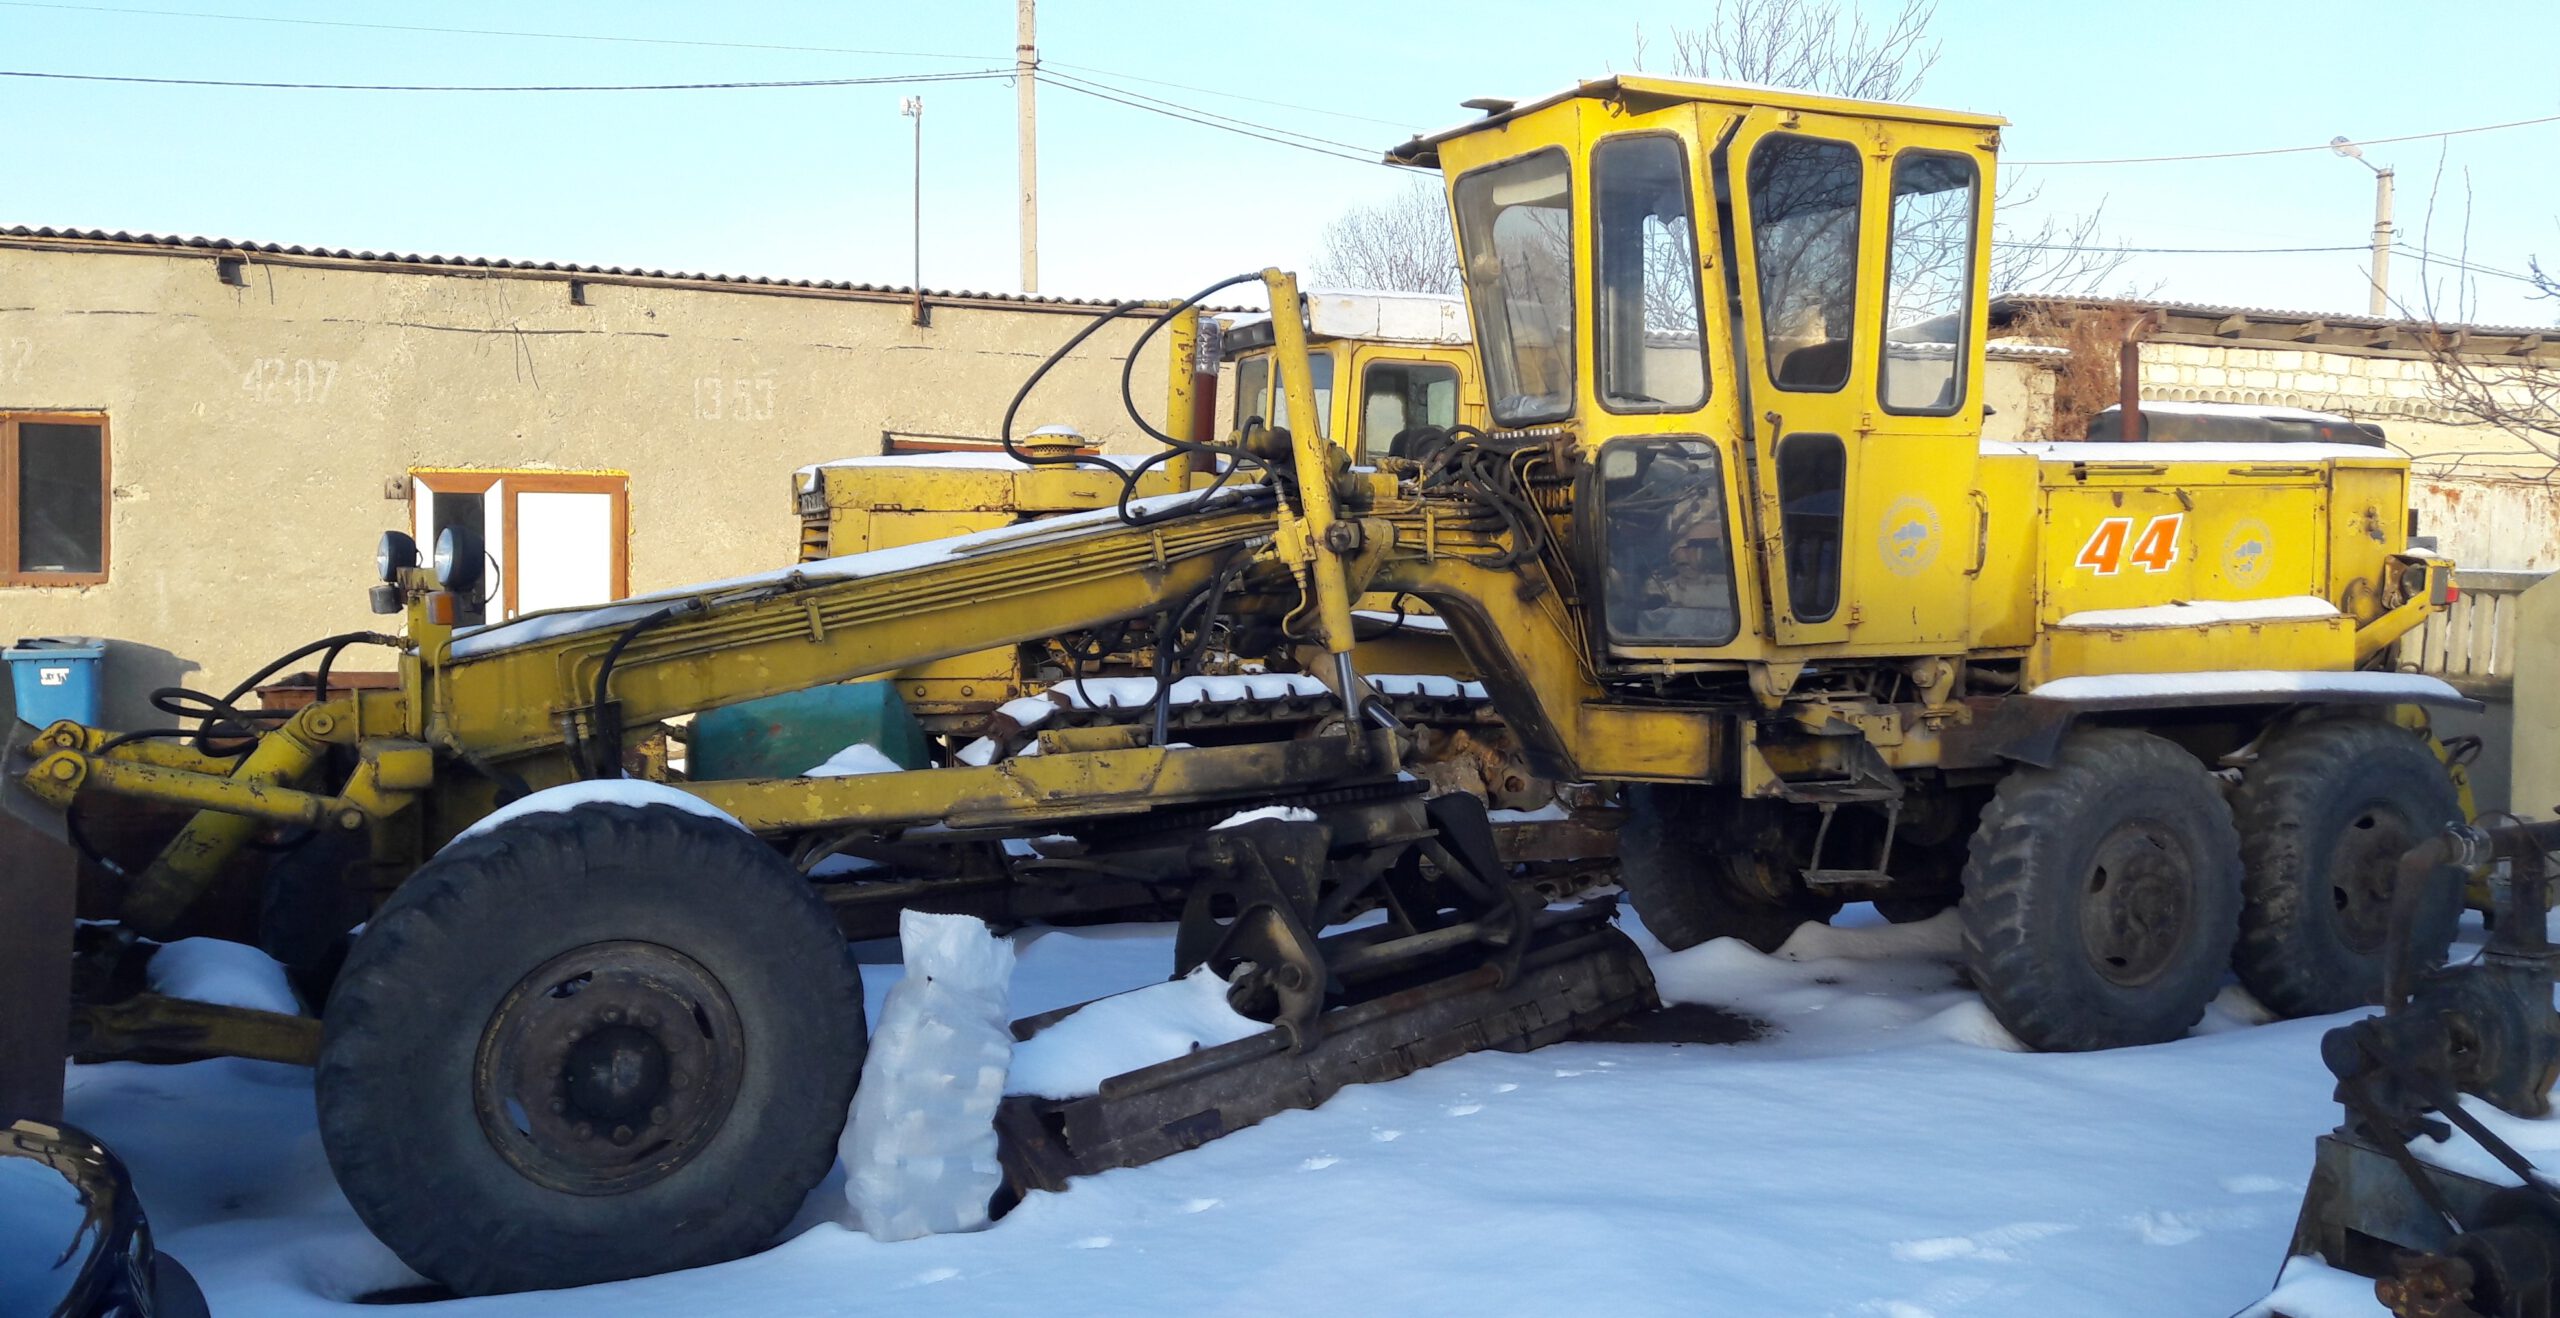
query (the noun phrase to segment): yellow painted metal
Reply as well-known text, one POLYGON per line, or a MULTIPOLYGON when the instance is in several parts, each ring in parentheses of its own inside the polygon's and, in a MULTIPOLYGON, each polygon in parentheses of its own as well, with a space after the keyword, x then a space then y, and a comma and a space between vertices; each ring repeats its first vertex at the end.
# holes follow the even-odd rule
POLYGON ((323 1033, 319 1019, 142 993, 111 1004, 79 1004, 72 1007, 71 1052, 86 1061, 125 1058, 165 1062, 215 1057, 239 1057, 303 1066, 317 1065, 323 1033))
MULTIPOLYGON (((86 761, 86 774, 103 786, 124 780, 126 792, 204 806, 125 891, 123 919, 145 935, 162 935, 211 883, 265 819, 281 817, 247 812, 264 805, 289 814, 290 821, 319 826, 329 815, 290 789, 317 766, 344 704, 330 702, 308 706, 275 730, 264 735, 228 776, 219 777, 104 758, 86 761), (162 786, 167 796, 142 788, 142 780, 162 786)), ((56 761, 74 753, 57 751, 56 761)))
MULTIPOLYGON (((1165 328, 1169 360, 1167 404, 1163 426, 1165 433, 1185 442, 1203 438, 1195 433, 1195 399, 1202 377, 1197 368, 1200 343, 1200 314, 1196 307, 1175 314, 1165 328)), ((1173 488, 1188 487, 1194 467, 1193 456, 1179 450, 1159 467, 1173 488)), ((1214 388, 1215 374, 1206 377, 1214 388)))
MULTIPOLYGON (((139 916, 164 921, 261 820, 353 811, 417 834, 376 854, 417 851, 489 809, 501 774, 536 788, 579 775, 573 751, 608 719, 636 732, 700 709, 877 674, 922 684, 1018 683, 1017 646, 1165 611, 1251 555, 1230 606, 1293 621, 1292 639, 1347 657, 1360 592, 1407 592, 1434 608, 1542 776, 1623 781, 1739 781, 1775 795, 1797 778, 1939 765, 1974 705, 1957 699, 1962 672, 1995 672, 1973 697, 2065 676, 2209 669, 2345 670, 2440 604, 2407 584, 2404 462, 2320 448, 2283 458, 2163 445, 1992 446, 1978 437, 1996 118, 1632 76, 1589 84, 1398 150, 1401 159, 1444 166, 1453 180, 1539 150, 1568 159, 1574 385, 1567 416, 1514 443, 1553 537, 1528 562, 1491 566, 1504 541, 1475 502, 1347 462, 1359 434, 1360 364, 1385 345, 1309 341, 1292 277, 1269 270, 1274 362, 1290 403, 1289 507, 1229 508, 1133 528, 1097 512, 1122 492, 1112 473, 1065 468, 822 466, 794 477, 806 545, 831 555, 1081 511, 954 552, 713 587, 568 619, 534 615, 465 640, 413 604, 402 692, 307 710, 234 768, 95 752, 85 730, 35 768, 209 807, 136 890, 139 916), (1678 144, 1703 309, 1692 332, 1704 396, 1612 411, 1601 392, 1593 158, 1611 143, 1645 137, 1678 144), (1739 626, 1718 644, 1624 644, 1597 633, 1593 602, 1613 585, 1596 469, 1613 447, 1679 439, 1715 453, 1739 626), (1751 154, 1769 142, 1809 137, 1850 145, 1859 198, 1845 326, 1766 325, 1758 299, 1790 272, 1763 269, 1752 222, 1751 154), (1897 164, 1915 151, 1970 162, 1977 176, 1956 341, 1887 340, 1897 164), (2340 615, 2163 627, 2090 622, 2091 611, 2318 597, 2340 615), (1790 443, 1826 435, 1843 446, 1842 491, 1795 499, 1779 477, 1790 443), (1941 409, 1887 396, 1886 362, 1928 356, 1915 341, 1957 363, 1941 409), (363 749, 356 778, 331 795, 294 790, 331 742, 363 749), (1816 391, 1787 359, 1802 342, 1840 356, 1843 384, 1816 391), (1840 606, 1824 610, 1798 564, 1836 553, 1840 606), (1309 362, 1335 353, 1332 440, 1322 432, 1309 362), (608 711, 595 692, 613 651, 608 711), (634 631, 655 606, 677 612, 634 631)), ((1325 780, 1389 749, 1367 738, 1197 751, 1131 747, 1125 728, 1044 739, 1044 754, 998 764, 848 779, 689 784, 763 832, 935 822, 991 830, 1325 780)), ((1478 317, 1516 271, 1470 264, 1478 317)), ((1190 423, 1187 370, 1166 395, 1174 433, 1190 423)), ((1181 487, 1161 468, 1139 494, 1181 487)), ((1487 402, 1471 362, 1466 397, 1487 402)), ((1687 350, 1675 334, 1642 350, 1687 350)))
POLYGON ((684 789, 731 814, 757 832, 794 832, 813 828, 945 825, 955 828, 1008 828, 1033 822, 1097 818, 1269 790, 1276 785, 1303 790, 1374 773, 1374 764, 1394 762, 1397 751, 1391 735, 1379 730, 1357 743, 1341 736, 1222 747, 1175 748, 1127 746, 1020 757, 983 767, 958 767, 821 779, 745 780, 683 784, 684 789))
MULTIPOLYGON (((980 548, 868 576, 805 575, 689 596, 703 611, 638 633, 621 652, 610 686, 624 725, 645 725, 695 710, 900 670, 923 661, 1080 630, 1151 611, 1202 589, 1232 553, 1269 540, 1276 523, 1271 513, 1236 508, 1135 528, 1116 521, 1050 521, 980 548)), ((559 720, 591 706, 597 670, 623 628, 603 625, 546 637, 544 614, 516 621, 523 644, 440 656, 427 690, 429 742, 495 759, 557 747, 563 739, 559 720)), ((508 631, 492 627, 481 643, 502 645, 508 631)))
MULTIPOLYGON (((1292 428, 1293 465, 1298 475, 1296 516, 1281 528, 1277 543, 1283 556, 1299 573, 1303 595, 1312 597, 1317 635, 1324 649, 1338 658, 1347 657, 1353 645, 1350 611, 1352 597, 1341 562, 1357 545, 1346 541, 1336 528, 1350 524, 1338 522, 1333 485, 1334 473, 1348 463, 1341 450, 1324 437, 1319 426, 1301 425, 1292 428)), ((1263 276, 1273 315, 1276 355, 1292 417, 1320 417, 1308 364, 1309 348, 1295 276, 1270 268, 1263 276)))

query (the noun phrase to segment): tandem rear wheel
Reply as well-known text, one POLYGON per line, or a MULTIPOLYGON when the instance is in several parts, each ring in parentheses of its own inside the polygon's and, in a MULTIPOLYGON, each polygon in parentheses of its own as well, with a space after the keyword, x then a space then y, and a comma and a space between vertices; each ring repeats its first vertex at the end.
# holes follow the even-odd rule
MULTIPOLYGON (((2229 968, 2263 1005, 2281 1016, 2324 1014, 2378 1001, 2399 858, 2414 844, 2460 817, 2459 793, 2424 734, 2372 717, 2342 715, 2270 732, 2228 796, 2205 764, 2166 738, 2129 728, 2085 728, 2068 736, 2053 766, 2017 768, 2000 783, 1971 843, 1961 904, 1968 970, 2004 1026, 2041 1050, 2083 1050, 2161 1042, 2180 1037, 2200 1019, 2229 968)), ((2440 959, 2460 916, 2460 893, 2425 893, 2411 940, 2419 956, 2440 959)))
POLYGON ((323 1144, 340 1184, 365 1224, 411 1267, 465 1295, 581 1285, 727 1261, 768 1245, 832 1164, 866 1043, 860 981, 833 918, 794 869, 743 829, 667 806, 588 805, 517 819, 449 846, 400 887, 353 945, 330 999, 316 1089, 323 1144))

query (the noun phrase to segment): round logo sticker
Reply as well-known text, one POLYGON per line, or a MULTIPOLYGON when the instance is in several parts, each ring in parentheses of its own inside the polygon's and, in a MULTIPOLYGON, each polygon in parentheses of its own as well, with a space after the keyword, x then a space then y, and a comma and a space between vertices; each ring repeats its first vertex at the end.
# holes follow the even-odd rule
POLYGON ((1893 502, 1888 508, 1880 524, 1878 546, 1884 566, 1897 575, 1914 576, 1928 569, 1937 557, 1941 536, 1941 526, 1934 506, 1920 496, 1906 495, 1893 502))
POLYGON ((2235 585, 2254 585, 2269 573, 2272 559, 2272 534, 2267 524, 2258 518, 2248 517, 2237 522, 2225 540, 2222 553, 2224 576, 2235 585))

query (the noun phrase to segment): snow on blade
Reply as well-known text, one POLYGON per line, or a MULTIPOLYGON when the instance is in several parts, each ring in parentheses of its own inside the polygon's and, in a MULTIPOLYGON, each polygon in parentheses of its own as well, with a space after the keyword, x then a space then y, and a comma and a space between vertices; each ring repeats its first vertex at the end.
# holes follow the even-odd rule
POLYGON ((1227 817, 1211 827, 1213 831, 1237 827, 1257 821, 1274 820, 1285 822, 1313 822, 1317 817, 1314 811, 1303 807, 1281 806, 1274 805, 1238 812, 1227 817))
POLYGON ((2315 596, 2288 596, 2244 601, 2204 600, 2180 601, 2142 607, 2080 611, 2063 616, 2057 626, 2068 629, 2101 630, 2131 630, 2184 627, 2220 623, 2247 623, 2331 619, 2343 616, 2333 603, 2315 596))
POLYGON ((1017 1046, 1007 1092, 1064 1100, 1096 1095, 1103 1080, 1209 1047, 1234 1042, 1271 1028, 1235 1012, 1226 999, 1227 984, 1203 965, 1180 979, 1094 1001, 1017 1046))
POLYGON ((597 779, 564 784, 537 791, 495 810, 458 833, 447 846, 491 831, 511 821, 540 814, 564 811, 588 804, 664 805, 744 829, 745 825, 726 812, 696 796, 669 785, 640 779, 597 779))
POLYGON ((804 772, 801 777, 816 778, 866 775, 904 771, 905 767, 871 744, 858 742, 844 748, 819 765, 804 772))

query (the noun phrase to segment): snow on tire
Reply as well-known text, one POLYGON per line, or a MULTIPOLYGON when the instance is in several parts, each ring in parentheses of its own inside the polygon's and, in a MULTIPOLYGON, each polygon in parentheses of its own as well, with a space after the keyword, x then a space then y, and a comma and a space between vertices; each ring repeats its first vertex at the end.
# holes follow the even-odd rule
POLYGON ((2172 742, 2134 730, 2093 728, 2071 734, 2052 767, 2018 767, 2000 783, 1972 838, 1960 906, 1968 971, 2001 1023, 2024 1042, 2041 1050, 2082 1051, 2163 1042, 2181 1037, 2201 1018, 2227 966, 2237 930, 2241 863, 2231 812, 2202 763, 2172 742))
POLYGON ((330 999, 316 1089, 322 1143, 342 1188, 366 1225, 412 1268, 465 1294, 583 1285, 720 1262, 767 1245, 832 1164, 865 1046, 860 981, 835 923, 804 880, 770 849, 733 825, 661 805, 588 804, 514 820, 449 846, 402 885, 356 940, 330 999))

